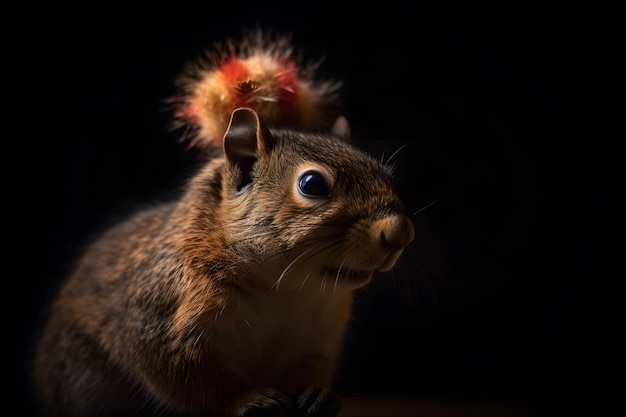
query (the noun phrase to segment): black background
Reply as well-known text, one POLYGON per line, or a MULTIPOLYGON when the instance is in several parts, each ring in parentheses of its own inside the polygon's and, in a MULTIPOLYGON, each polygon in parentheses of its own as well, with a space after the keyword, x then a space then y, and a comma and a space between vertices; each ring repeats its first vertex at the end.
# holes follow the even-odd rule
POLYGON ((508 2, 488 6, 385 8, 339 11, 335 5, 309 3, 275 8, 260 3, 223 5, 217 8, 172 4, 137 11, 93 5, 88 9, 28 10, 10 39, 12 56, 5 64, 9 89, 18 91, 18 98, 9 100, 11 133, 6 140, 18 149, 5 153, 10 183, 18 186, 7 198, 15 211, 6 227, 19 233, 9 244, 6 278, 18 287, 8 295, 10 333, 10 385, 19 391, 10 397, 26 413, 34 412, 28 387, 28 353, 43 305, 89 235, 127 209, 163 197, 181 185, 196 162, 178 141, 179 133, 168 130, 169 116, 162 105, 183 65, 220 40, 239 37, 243 28, 255 25, 292 34, 297 48, 313 59, 325 57, 321 74, 344 80, 344 106, 358 144, 372 153, 389 155, 405 144, 396 157, 398 189, 412 214, 435 200, 435 204, 413 216, 418 236, 394 276, 383 277, 361 294, 336 389, 345 395, 381 395, 482 400, 537 406, 558 414, 592 405, 604 392, 600 389, 606 356, 598 297, 611 278, 606 274, 608 213, 612 202, 608 191, 610 143, 600 132, 603 83, 603 25, 600 11, 557 6, 526 7, 508 2))

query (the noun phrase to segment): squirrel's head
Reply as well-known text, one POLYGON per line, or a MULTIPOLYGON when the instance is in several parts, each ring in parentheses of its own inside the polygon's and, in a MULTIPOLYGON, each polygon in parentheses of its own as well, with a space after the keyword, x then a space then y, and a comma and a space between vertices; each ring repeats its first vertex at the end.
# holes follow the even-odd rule
POLYGON ((339 82, 323 80, 317 76, 318 64, 306 63, 294 53, 290 38, 284 35, 273 36, 269 33, 258 30, 247 32, 240 42, 229 41, 223 45, 218 45, 201 59, 190 63, 177 81, 180 92, 169 100, 173 108, 175 126, 185 126, 189 147, 219 148, 233 110, 242 107, 252 108, 261 115, 267 124, 311 129, 316 128, 328 128, 337 116, 339 82))
POLYGON ((346 121, 341 117, 328 134, 314 133, 288 128, 268 128, 258 113, 248 108, 240 108, 233 112, 223 141, 225 174, 223 178, 221 211, 233 243, 239 252, 253 254, 250 258, 262 259, 269 269, 263 276, 273 277, 272 285, 301 285, 305 276, 318 277, 342 288, 356 288, 368 282, 376 271, 388 271, 393 267, 406 246, 414 239, 414 229, 394 188, 390 169, 345 141, 350 132, 346 121))

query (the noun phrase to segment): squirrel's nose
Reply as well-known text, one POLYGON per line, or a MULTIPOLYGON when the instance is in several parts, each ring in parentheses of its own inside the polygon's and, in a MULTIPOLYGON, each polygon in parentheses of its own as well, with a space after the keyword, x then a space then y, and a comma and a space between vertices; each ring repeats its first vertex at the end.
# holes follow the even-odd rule
POLYGON ((393 252, 403 249, 413 241, 414 237, 414 228, 412 223, 409 218, 403 215, 389 215, 377 221, 374 227, 378 234, 380 244, 386 249, 393 252))

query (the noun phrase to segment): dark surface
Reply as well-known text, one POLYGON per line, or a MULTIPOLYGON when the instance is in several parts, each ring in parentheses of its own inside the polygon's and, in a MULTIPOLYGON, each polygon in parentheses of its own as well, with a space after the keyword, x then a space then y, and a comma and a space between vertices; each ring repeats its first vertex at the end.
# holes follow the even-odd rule
POLYGON ((362 293, 336 388, 343 395, 485 400, 529 406, 559 414, 589 406, 602 392, 600 373, 608 356, 598 295, 611 283, 605 268, 608 258, 610 140, 600 133, 604 56, 599 52, 605 43, 599 11, 554 7, 519 9, 508 3, 500 7, 394 10, 345 14, 323 5, 290 16, 285 9, 232 5, 233 11, 216 11, 170 5, 142 16, 120 8, 70 14, 58 9, 22 15, 5 64, 9 83, 19 97, 8 104, 15 111, 5 123, 14 127, 7 141, 15 151, 6 152, 10 183, 18 186, 8 198, 17 212, 7 223, 19 233, 10 241, 5 279, 16 289, 4 292, 11 306, 8 314, 9 386, 18 390, 8 401, 26 414, 33 412, 27 377, 28 350, 42 307, 88 235, 123 211, 176 190, 195 163, 167 126, 162 100, 172 91, 172 81, 185 63, 218 40, 239 35, 242 28, 253 24, 293 33, 295 41, 311 57, 327 56, 322 73, 345 80, 345 107, 357 142, 377 155, 388 155, 407 144, 395 157, 399 190, 412 213, 436 200, 431 207, 413 216, 418 237, 393 277, 382 278, 362 293))

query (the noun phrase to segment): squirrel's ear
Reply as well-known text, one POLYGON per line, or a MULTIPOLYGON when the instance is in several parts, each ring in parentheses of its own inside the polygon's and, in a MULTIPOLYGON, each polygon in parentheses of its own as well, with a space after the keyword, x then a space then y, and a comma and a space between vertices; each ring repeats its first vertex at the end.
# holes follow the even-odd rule
POLYGON ((344 116, 339 116, 335 121, 331 129, 331 133, 338 138, 343 141, 348 143, 351 142, 351 133, 350 126, 347 120, 344 116))
POLYGON ((231 115, 230 121, 223 140, 224 152, 227 160, 233 165, 238 165, 241 170, 241 176, 239 188, 241 188, 251 181, 251 171, 260 151, 267 150, 271 144, 272 138, 270 133, 263 121, 253 109, 247 108, 237 108, 231 115))

